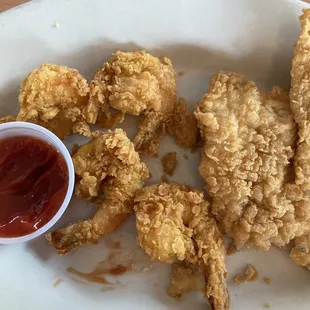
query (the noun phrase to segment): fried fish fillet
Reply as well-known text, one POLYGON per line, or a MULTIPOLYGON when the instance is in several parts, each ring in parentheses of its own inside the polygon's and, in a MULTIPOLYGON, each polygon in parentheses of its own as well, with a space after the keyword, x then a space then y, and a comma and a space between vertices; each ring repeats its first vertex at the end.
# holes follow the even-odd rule
POLYGON ((143 51, 135 52, 123 52, 117 51, 109 61, 104 64, 102 69, 98 70, 95 74, 93 80, 90 85, 90 105, 100 105, 105 115, 106 120, 102 122, 111 126, 115 124, 114 119, 120 122, 123 118, 124 114, 138 115, 142 115, 138 132, 134 140, 136 150, 140 153, 152 155, 156 154, 160 138, 162 134, 165 121, 172 115, 176 100, 176 91, 175 72, 172 66, 171 61, 167 58, 159 59, 143 51), (114 115, 111 112, 111 107, 120 112, 114 115))
POLYGON ((244 245, 252 245, 267 250, 271 245, 282 246, 301 234, 309 224, 309 200, 299 185, 294 182, 294 171, 289 162, 293 160, 296 136, 296 128, 289 102, 289 98, 284 91, 275 86, 270 93, 260 92, 253 82, 247 80, 241 75, 234 73, 220 72, 211 79, 210 86, 200 103, 196 107, 195 113, 204 143, 199 171, 206 183, 206 188, 213 199, 212 210, 224 231, 238 243, 244 245))
POLYGON ((74 223, 66 227, 47 234, 47 239, 56 249, 61 254, 66 254, 71 250, 80 246, 86 243, 96 243, 100 237, 117 229, 133 210, 133 200, 136 191, 143 187, 145 179, 149 178, 149 172, 145 164, 140 161, 139 155, 134 149, 134 145, 127 137, 125 133, 121 128, 114 131, 104 132, 98 132, 94 133, 94 138, 89 142, 77 149, 72 157, 77 178, 77 182, 75 192, 78 198, 83 199, 90 199, 94 200, 98 208, 93 217, 87 220, 74 223))
POLYGON ((202 192, 180 184, 171 183, 169 184, 161 184, 143 188, 136 193, 134 210, 136 214, 136 224, 138 232, 138 241, 140 245, 146 252, 150 256, 151 260, 155 260, 166 263, 172 263, 177 260, 182 261, 186 261, 193 264, 198 264, 205 277, 204 295, 209 301, 212 309, 219 310, 229 309, 230 299, 226 285, 225 250, 223 238, 218 228, 215 220, 210 216, 209 209, 209 203, 204 200, 202 192))
POLYGON ((44 127, 55 133, 59 138, 64 139, 71 133, 78 133, 90 137, 91 133, 89 125, 96 123, 99 107, 93 102, 89 102, 89 86, 86 80, 77 70, 62 66, 50 64, 44 64, 38 69, 36 69, 25 78, 22 83, 19 97, 20 107, 20 111, 17 117, 17 121, 23 121, 35 123, 44 127))
MULTIPOLYGON (((310 207, 307 203, 307 192, 310 188, 310 101, 310 88, 309 84, 310 78, 310 53, 309 49, 310 45, 310 9, 304 9, 303 14, 300 18, 301 28, 301 33, 294 49, 294 57, 292 62, 291 77, 291 88, 290 92, 291 108, 298 127, 298 137, 296 154, 294 159, 295 173, 296 173, 295 177, 296 183, 302 188, 302 192, 306 192, 306 198, 301 196, 299 200, 304 202, 303 213, 309 212, 310 207)), ((293 258, 298 265, 306 266, 310 269, 310 232, 306 231, 304 235, 300 236, 295 239, 295 246, 291 252, 291 258, 293 258)), ((305 228, 309 227, 305 224, 305 228)))

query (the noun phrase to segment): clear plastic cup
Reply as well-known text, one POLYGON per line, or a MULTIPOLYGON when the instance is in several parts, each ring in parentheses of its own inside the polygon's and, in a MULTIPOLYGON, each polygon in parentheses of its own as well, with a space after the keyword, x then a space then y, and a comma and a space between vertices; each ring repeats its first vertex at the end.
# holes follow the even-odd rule
POLYGON ((65 211, 71 199, 73 191, 74 185, 74 181, 75 177, 73 164, 72 159, 66 147, 60 139, 54 134, 50 131, 45 128, 35 124, 24 122, 8 122, 10 123, 0 124, 0 139, 8 138, 15 136, 29 136, 40 139, 48 143, 56 149, 63 157, 67 165, 68 171, 68 187, 66 195, 62 204, 57 212, 53 218, 43 226, 37 230, 29 234, 22 236, 18 237, 6 238, 0 238, 0 244, 12 244, 24 242, 31 240, 45 233, 49 229, 58 221, 65 211))

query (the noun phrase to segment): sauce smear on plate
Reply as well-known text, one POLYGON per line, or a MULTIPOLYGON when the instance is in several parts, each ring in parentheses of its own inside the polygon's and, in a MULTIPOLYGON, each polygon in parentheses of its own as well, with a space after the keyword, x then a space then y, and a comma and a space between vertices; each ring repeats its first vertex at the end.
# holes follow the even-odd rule
POLYGON ((17 136, 0 140, 0 237, 17 237, 29 234, 43 226, 53 218, 61 206, 65 197, 68 186, 68 169, 65 161, 61 154, 52 146, 45 142, 36 138, 25 136, 17 136))

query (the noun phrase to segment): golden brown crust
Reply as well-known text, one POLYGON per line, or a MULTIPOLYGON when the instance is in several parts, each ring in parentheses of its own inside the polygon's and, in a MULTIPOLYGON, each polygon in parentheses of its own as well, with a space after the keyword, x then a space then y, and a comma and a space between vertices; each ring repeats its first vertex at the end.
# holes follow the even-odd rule
MULTIPOLYGON (((295 192, 294 198, 299 209, 299 213, 301 218, 309 217, 310 209, 309 197, 310 181, 310 115, 309 111, 310 107, 310 88, 309 84, 310 78, 310 54, 309 50, 310 46, 310 9, 304 9, 303 14, 300 18, 301 29, 301 33, 294 50, 294 57, 292 62, 291 79, 291 88, 290 92, 291 108, 298 127, 298 135, 296 155, 294 159, 295 177, 296 187, 300 190, 295 192)), ((295 241, 295 246, 292 250, 290 256, 298 265, 310 267, 310 236, 309 232, 310 220, 303 228, 304 236, 301 230, 295 241)))
POLYGON ((295 162, 296 184, 301 185, 305 191, 310 189, 310 112, 309 114, 310 106, 310 51, 309 53, 310 45, 310 37, 309 33, 310 29, 310 9, 303 9, 304 14, 300 17, 301 29, 301 33, 294 49, 294 57, 292 62, 291 79, 291 89, 290 91, 291 107, 295 120, 298 125, 298 142, 296 154, 294 158, 295 162))
POLYGON ((284 190, 284 185, 290 174, 289 164, 294 154, 293 150, 296 134, 295 124, 290 109, 288 97, 285 92, 275 86, 270 94, 259 91, 253 82, 247 81, 241 74, 220 72, 211 79, 209 90, 196 107, 195 113, 204 143, 199 171, 206 183, 206 187, 213 200, 212 210, 226 233, 234 239, 237 243, 245 245, 253 245, 260 248, 268 249, 272 243, 281 246, 289 242, 298 232, 302 223, 296 224, 298 215, 286 191, 294 195, 298 189, 291 187, 284 190))
POLYGON ((16 116, 7 116, 5 117, 1 117, 0 120, 0 124, 6 123, 8 122, 12 122, 16 121, 16 116))
POLYGON ((177 261, 171 265, 171 272, 170 276, 171 278, 171 282, 167 290, 167 294, 172 297, 181 298, 183 294, 184 294, 190 291, 202 291, 203 287, 203 283, 202 274, 197 270, 196 265, 191 264, 184 261, 177 261))
POLYGON ((152 260, 157 260, 162 262, 171 263, 176 260, 198 263, 205 277, 206 284, 204 290, 205 296, 209 301, 213 309, 219 310, 229 308, 229 297, 226 285, 225 251, 224 242, 221 234, 214 219, 208 215, 209 203, 203 199, 203 193, 181 184, 170 183, 150 186, 138 191, 135 198, 135 203, 136 223, 138 231, 138 242, 152 260))
POLYGON ((94 138, 89 142, 75 149, 73 156, 73 161, 77 180, 75 192, 79 199, 95 200, 98 208, 95 214, 91 219, 75 223, 51 233, 47 234, 47 239, 51 242, 60 254, 65 254, 71 250, 85 243, 96 243, 99 237, 116 230, 132 211, 135 192, 143 186, 144 180, 148 178, 149 174, 146 165, 140 161, 139 154, 135 152, 133 143, 127 137, 125 133, 122 129, 116 129, 115 131, 101 132, 94 133, 94 138))
POLYGON ((86 136, 91 136, 91 132, 88 124, 95 124, 98 112, 98 105, 88 102, 89 86, 85 78, 79 74, 77 70, 68 68, 68 67, 49 64, 44 64, 38 69, 36 69, 27 76, 22 83, 19 97, 20 107, 20 111, 17 117, 17 121, 24 121, 36 123, 54 132, 59 138, 63 139, 72 133, 79 133, 86 136))
POLYGON ((294 246, 291 251, 290 256, 295 262, 297 265, 307 267, 310 269, 310 238, 309 233, 307 233, 303 235, 294 239, 294 246))
POLYGON ((113 126, 118 119, 113 117, 111 113, 111 107, 119 111, 133 115, 143 115, 140 123, 139 130, 134 140, 135 146, 138 152, 152 155, 156 154, 160 137, 162 133, 165 120, 170 117, 173 110, 176 99, 176 92, 175 73, 169 59, 165 58, 161 60, 143 51, 137 52, 119 52, 115 53, 109 61, 104 64, 102 68, 95 73, 94 78, 90 85, 90 102, 96 105, 100 105, 107 119, 104 123, 113 126))

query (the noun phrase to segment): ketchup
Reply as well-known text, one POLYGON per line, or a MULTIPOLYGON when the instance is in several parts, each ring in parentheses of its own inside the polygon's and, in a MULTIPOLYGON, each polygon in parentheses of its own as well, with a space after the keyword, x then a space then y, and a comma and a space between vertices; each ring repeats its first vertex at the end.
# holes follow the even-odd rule
POLYGON ((68 169, 65 161, 61 154, 52 146, 45 142, 39 139, 27 136, 17 136, 0 140, 0 237, 17 237, 29 234, 35 231, 43 226, 53 218, 63 203, 68 187, 68 169))

